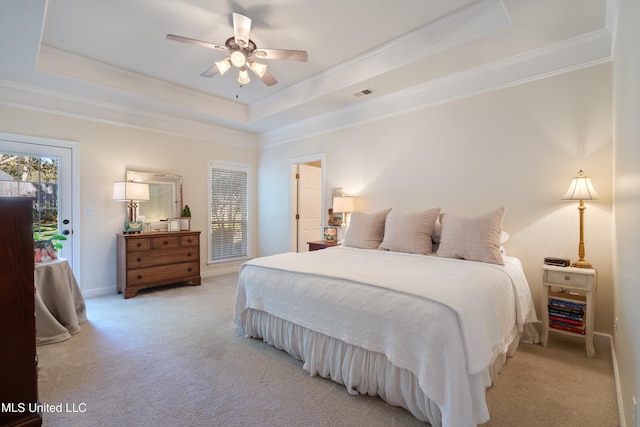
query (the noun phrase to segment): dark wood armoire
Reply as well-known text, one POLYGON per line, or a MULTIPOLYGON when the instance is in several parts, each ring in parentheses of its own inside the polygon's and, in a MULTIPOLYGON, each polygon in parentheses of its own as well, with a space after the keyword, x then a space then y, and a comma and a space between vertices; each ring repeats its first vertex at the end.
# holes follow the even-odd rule
POLYGON ((1 249, 0 266, 0 384, 0 426, 41 426, 42 419, 38 409, 36 339, 34 308, 34 261, 32 225, 33 221, 33 198, 0 197, 0 245, 1 249))

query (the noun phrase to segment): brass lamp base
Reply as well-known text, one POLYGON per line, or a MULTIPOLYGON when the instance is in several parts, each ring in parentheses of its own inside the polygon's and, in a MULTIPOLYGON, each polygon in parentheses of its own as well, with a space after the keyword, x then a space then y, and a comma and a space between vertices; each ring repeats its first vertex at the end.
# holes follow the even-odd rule
POLYGON ((589 269, 593 268, 591 264, 586 261, 582 259, 581 259, 572 264, 571 263, 571 267, 584 268, 589 268, 589 269))

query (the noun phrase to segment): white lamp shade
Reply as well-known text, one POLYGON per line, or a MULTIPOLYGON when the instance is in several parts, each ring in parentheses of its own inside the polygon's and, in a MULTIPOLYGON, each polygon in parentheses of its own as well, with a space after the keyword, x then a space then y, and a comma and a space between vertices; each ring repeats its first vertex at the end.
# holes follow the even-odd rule
POLYGON ((244 67, 239 70, 238 77, 237 81, 241 84, 248 84, 250 81, 250 77, 249 77, 247 69, 244 67))
POLYGON ((114 182, 113 193, 113 201, 132 201, 136 202, 147 201, 149 200, 149 188, 148 184, 129 181, 120 181, 114 182))
POLYGON ((227 58, 223 60, 215 62, 217 68, 220 73, 220 75, 222 75, 232 67, 231 59, 227 58))
POLYGON ((354 211, 354 198, 350 196, 338 196, 333 198, 333 205, 332 207, 334 212, 339 213, 348 213, 354 211))
POLYGON ((251 61, 250 63, 249 61, 249 66, 255 74, 261 78, 263 77, 266 71, 267 67, 265 64, 262 64, 255 61, 251 61))
POLYGON ((569 188, 564 196, 561 200, 595 200, 599 199, 599 195, 595 190, 591 182, 589 177, 583 176, 582 169, 579 173, 579 176, 573 178, 569 188))

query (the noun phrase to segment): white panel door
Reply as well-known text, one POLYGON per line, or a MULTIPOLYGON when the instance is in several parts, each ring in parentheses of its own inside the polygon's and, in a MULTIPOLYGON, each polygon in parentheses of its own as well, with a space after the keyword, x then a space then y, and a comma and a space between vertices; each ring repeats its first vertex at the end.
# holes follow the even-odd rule
POLYGON ((300 164, 298 170, 299 175, 298 184, 298 212, 299 216, 298 227, 298 252, 308 251, 307 241, 316 241, 322 238, 322 208, 321 204, 322 196, 322 168, 300 164))

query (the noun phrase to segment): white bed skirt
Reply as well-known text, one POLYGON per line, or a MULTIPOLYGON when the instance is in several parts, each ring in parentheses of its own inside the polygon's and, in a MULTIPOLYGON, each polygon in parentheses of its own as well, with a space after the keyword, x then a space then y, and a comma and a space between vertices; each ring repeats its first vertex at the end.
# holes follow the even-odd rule
MULTIPOLYGON (((397 367, 390 363, 384 354, 369 351, 364 349, 307 329, 261 311, 248 309, 244 326, 246 336, 258 338, 304 362, 303 369, 309 372, 311 376, 318 375, 344 385, 350 394, 368 394, 372 396, 378 395, 391 405, 405 408, 418 419, 437 427, 442 426, 442 416, 439 407, 429 399, 419 386, 417 378, 408 370, 397 367)), ((514 354, 519 344, 518 339, 514 339, 507 353, 500 355, 488 369, 470 378, 472 402, 463 402, 464 406, 471 403, 478 424, 488 421, 489 417, 485 396, 485 389, 490 386, 508 357, 514 354)))

